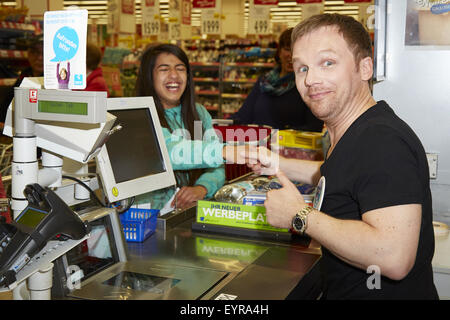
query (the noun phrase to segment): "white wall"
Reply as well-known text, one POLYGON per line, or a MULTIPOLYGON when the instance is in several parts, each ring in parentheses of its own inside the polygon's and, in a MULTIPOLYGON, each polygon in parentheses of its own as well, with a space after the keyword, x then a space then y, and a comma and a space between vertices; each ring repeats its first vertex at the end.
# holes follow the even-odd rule
POLYGON ((376 100, 386 100, 399 116, 411 126, 421 140, 427 153, 438 153, 437 179, 430 180, 433 197, 434 220, 443 221, 450 225, 450 47, 405 46, 404 41, 407 0, 388 0, 387 36, 386 45, 387 56, 386 63, 386 80, 374 85, 374 96, 376 100))

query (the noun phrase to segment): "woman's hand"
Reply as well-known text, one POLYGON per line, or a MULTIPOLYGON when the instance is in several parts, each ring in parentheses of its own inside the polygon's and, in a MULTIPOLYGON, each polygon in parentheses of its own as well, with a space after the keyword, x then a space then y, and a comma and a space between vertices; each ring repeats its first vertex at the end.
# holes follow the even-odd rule
POLYGON ((195 203, 195 201, 199 200, 203 200, 207 193, 207 189, 203 186, 197 185, 198 186, 186 187, 182 187, 176 195, 176 196, 171 205, 181 209, 181 208, 185 208, 195 203))
POLYGON ((222 154, 224 159, 229 163, 240 164, 253 163, 257 162, 249 158, 250 153, 253 153, 257 151, 257 147, 256 146, 248 145, 241 145, 237 146, 227 145, 228 146, 224 146, 222 154))

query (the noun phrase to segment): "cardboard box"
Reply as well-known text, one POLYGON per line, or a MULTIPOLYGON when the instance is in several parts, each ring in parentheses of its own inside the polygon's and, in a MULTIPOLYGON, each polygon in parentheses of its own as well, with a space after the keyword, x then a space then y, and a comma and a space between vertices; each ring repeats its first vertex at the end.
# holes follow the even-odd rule
POLYGON ((278 149, 274 150, 276 152, 280 155, 286 158, 297 159, 307 160, 320 161, 324 159, 324 157, 322 149, 308 149, 293 147, 279 146, 278 149))
POLYGON ((306 149, 311 150, 322 150, 322 138, 323 134, 316 132, 312 132, 293 130, 279 130, 277 133, 277 142, 278 146, 290 147, 306 149))

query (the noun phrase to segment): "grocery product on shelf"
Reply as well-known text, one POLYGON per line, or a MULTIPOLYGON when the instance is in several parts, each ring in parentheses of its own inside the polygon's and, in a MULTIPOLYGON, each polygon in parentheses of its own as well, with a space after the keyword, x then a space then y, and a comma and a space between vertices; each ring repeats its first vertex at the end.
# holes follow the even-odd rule
MULTIPOLYGON (((21 8, 17 8, 9 6, 6 6, 0 5, 0 21, 3 22, 9 22, 24 23, 29 9, 25 6, 21 8)), ((3 24, 1 28, 4 28, 3 24)))
POLYGON ((214 118, 226 118, 240 108, 260 75, 270 70, 275 66, 274 62, 275 48, 263 48, 253 41, 245 39, 224 40, 186 41, 184 47, 190 59, 197 100, 204 105, 211 113, 214 118))
POLYGON ((139 58, 142 52, 141 50, 137 50, 133 51, 125 48, 116 48, 106 47, 103 54, 102 65, 105 79, 107 82, 110 92, 110 96, 115 97, 123 96, 124 97, 128 97, 135 96, 135 87, 139 65, 139 58), (107 78, 111 76, 111 80, 107 78))

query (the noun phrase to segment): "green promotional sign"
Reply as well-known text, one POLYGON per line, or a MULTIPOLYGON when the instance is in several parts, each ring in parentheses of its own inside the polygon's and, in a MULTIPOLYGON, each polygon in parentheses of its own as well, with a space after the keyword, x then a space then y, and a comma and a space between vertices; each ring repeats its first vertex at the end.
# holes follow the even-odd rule
POLYGON ((267 220, 265 212, 265 207, 261 206, 251 206, 219 202, 207 201, 198 201, 197 210, 197 223, 219 225, 231 227, 245 228, 259 230, 283 232, 289 232, 289 230, 274 227, 267 223, 267 220))
POLYGON ((197 237, 196 240, 196 248, 197 256, 201 256, 209 258, 219 258, 229 260, 236 260, 251 263, 259 257, 263 253, 267 250, 267 247, 257 245, 238 242, 197 237))

